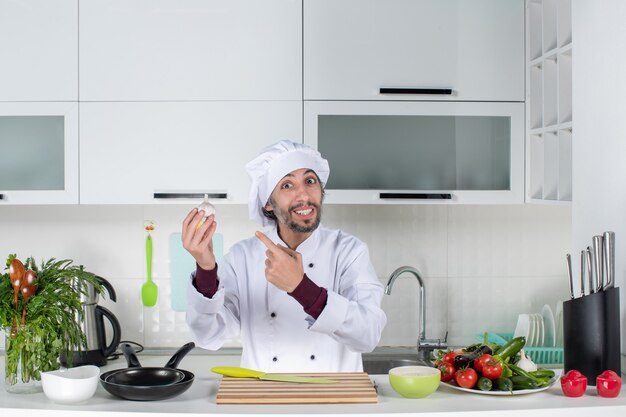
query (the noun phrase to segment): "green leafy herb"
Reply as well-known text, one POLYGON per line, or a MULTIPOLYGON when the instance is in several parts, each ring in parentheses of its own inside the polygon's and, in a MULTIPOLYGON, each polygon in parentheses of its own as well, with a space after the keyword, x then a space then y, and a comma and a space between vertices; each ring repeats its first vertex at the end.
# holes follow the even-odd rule
MULTIPOLYGON (((7 383, 14 385, 17 381, 18 364, 21 359, 21 381, 28 382, 31 378, 39 381, 41 372, 59 369, 59 355, 64 353, 71 366, 72 351, 80 351, 86 347, 86 340, 80 324, 82 317, 81 293, 85 294, 87 284, 91 284, 100 293, 104 292, 97 276, 84 270, 82 266, 72 265, 73 261, 51 259, 37 266, 34 259, 30 256, 25 263, 26 269, 31 269, 36 272, 38 289, 26 305, 26 326, 17 325, 17 333, 11 334, 12 324, 21 322, 21 313, 24 306, 24 300, 20 295, 17 308, 14 304, 13 290, 8 273, 0 274, 0 324, 5 330, 7 338, 6 353, 7 383)), ((15 258, 14 253, 9 259, 15 258)))

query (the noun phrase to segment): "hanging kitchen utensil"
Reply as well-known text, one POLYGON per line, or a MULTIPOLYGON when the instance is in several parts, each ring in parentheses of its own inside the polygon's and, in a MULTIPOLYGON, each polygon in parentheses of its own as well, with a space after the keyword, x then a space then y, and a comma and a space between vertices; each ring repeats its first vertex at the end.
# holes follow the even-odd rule
POLYGON ((154 225, 150 222, 145 228, 148 233, 146 240, 146 252, 147 274, 147 281, 143 284, 142 289, 142 299, 143 305, 147 307, 151 307, 155 305, 157 300, 158 294, 158 288, 156 284, 152 281, 152 242, 151 233, 154 229, 154 225))
POLYGON ((108 392, 123 399, 142 401, 160 400, 174 397, 186 391, 194 381, 195 375, 189 371, 176 369, 178 364, 187 353, 195 347, 195 343, 189 342, 182 347, 172 356, 164 368, 154 367, 142 367, 132 347, 128 344, 123 344, 122 349, 129 368, 110 371, 100 375, 101 384, 108 392), (160 373, 174 370, 183 373, 182 380, 163 384, 150 384, 151 378, 157 378, 160 373), (127 373, 123 378, 117 373, 127 373))
POLYGON ((303 377, 285 374, 278 374, 266 373, 259 371, 244 368, 234 367, 214 367, 210 371, 226 376, 240 378, 255 378, 261 380, 284 382, 306 383, 327 384, 337 383, 337 381, 333 380, 311 377, 303 377))

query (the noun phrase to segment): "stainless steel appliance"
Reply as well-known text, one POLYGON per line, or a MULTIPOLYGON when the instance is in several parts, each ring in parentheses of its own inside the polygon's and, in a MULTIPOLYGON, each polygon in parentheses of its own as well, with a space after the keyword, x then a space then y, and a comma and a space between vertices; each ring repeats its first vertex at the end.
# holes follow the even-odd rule
MULTIPOLYGON (((87 285, 81 293, 82 313, 82 317, 77 317, 81 322, 82 329, 85 335, 88 348, 79 350, 73 352, 72 366, 77 366, 89 364, 99 366, 105 365, 108 357, 117 349, 121 339, 121 328, 119 322, 113 313, 104 307, 98 305, 99 294, 91 284, 80 283, 79 285, 87 285), (107 336, 104 318, 108 320, 112 328, 111 342, 107 344, 107 336)), ((116 294, 111 284, 105 279, 101 277, 97 277, 102 285, 108 293, 109 297, 112 301, 116 301, 116 294)), ((61 362, 64 366, 68 365, 66 358, 62 355, 61 362)))

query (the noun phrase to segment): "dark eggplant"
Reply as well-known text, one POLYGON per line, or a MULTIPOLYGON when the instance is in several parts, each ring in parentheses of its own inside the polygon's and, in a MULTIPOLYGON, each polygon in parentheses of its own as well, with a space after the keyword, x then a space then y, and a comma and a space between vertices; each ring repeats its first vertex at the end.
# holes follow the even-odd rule
POLYGON ((476 347, 473 351, 458 355, 454 359, 454 365, 456 369, 459 369, 469 367, 473 367, 474 360, 478 358, 484 354, 492 354, 492 350, 489 346, 485 345, 481 345, 476 347))
POLYGON ((462 354, 455 356, 454 361, 454 366, 456 370, 464 368, 471 367, 475 358, 470 352, 469 354, 462 354))

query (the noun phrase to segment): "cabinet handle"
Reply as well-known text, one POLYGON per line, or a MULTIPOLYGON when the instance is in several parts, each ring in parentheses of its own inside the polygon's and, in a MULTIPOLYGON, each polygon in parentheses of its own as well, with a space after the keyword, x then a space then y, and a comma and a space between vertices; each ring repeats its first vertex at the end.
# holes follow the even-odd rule
POLYGON ((229 194, 225 193, 218 192, 196 193, 172 193, 160 192, 156 192, 152 195, 154 199, 202 199, 206 193, 209 198, 220 199, 227 199, 229 194))
POLYGON ((452 195, 448 193, 380 193, 378 198, 385 199, 440 199, 447 200, 452 199, 452 195))
POLYGON ((0 200, 4 200, 5 197, 4 194, 0 194, 0 200))
POLYGON ((453 95, 453 90, 449 88, 380 88, 380 94, 388 94, 411 95, 453 95))

